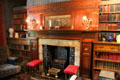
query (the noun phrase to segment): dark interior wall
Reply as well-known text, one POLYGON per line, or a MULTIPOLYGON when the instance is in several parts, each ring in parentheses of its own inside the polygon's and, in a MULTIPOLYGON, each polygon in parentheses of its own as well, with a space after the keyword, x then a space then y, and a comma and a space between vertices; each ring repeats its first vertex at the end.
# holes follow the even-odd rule
POLYGON ((5 28, 4 15, 4 8, 2 2, 0 0, 0 46, 6 45, 6 37, 5 34, 6 36, 5 32, 5 28))
POLYGON ((12 28, 12 10, 13 4, 11 4, 6 0, 3 1, 4 7, 4 13, 5 25, 6 31, 5 29, 6 33, 7 38, 8 37, 8 33, 9 35, 8 30, 11 26, 12 28))
POLYGON ((5 23, 5 27, 6 31, 5 29, 7 38, 9 35, 8 29, 11 27, 12 27, 12 20, 13 8, 16 7, 21 6, 25 6, 26 4, 26 0, 21 0, 23 1, 19 0, 2 0, 2 1, 4 8, 4 15, 5 23))

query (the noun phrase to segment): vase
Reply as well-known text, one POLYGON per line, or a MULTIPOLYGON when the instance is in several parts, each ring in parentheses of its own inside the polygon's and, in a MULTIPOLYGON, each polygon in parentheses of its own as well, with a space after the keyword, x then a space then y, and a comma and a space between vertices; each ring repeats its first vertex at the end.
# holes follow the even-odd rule
POLYGON ((111 32, 108 36, 107 40, 110 42, 114 41, 113 40, 113 36, 111 32))
POLYGON ((9 28, 9 37, 12 38, 13 38, 14 34, 14 29, 13 28, 9 28))

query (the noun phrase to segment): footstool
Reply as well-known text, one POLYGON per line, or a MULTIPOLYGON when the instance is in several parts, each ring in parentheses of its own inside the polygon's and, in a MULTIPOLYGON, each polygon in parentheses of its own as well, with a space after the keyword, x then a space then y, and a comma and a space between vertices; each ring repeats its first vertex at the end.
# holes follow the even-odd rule
POLYGON ((66 74, 75 75, 76 75, 79 68, 79 66, 75 65, 68 65, 67 68, 66 67, 64 71, 65 75, 65 80, 67 80, 67 78, 66 74))
POLYGON ((60 69, 54 68, 50 68, 48 71, 48 75, 47 73, 48 77, 50 75, 55 75, 55 78, 58 78, 58 74, 60 71, 60 69))
POLYGON ((42 61, 37 59, 35 60, 34 60, 30 62, 27 63, 28 71, 29 73, 29 68, 33 69, 32 70, 32 72, 34 68, 35 70, 35 68, 40 66, 38 65, 43 62, 42 61))

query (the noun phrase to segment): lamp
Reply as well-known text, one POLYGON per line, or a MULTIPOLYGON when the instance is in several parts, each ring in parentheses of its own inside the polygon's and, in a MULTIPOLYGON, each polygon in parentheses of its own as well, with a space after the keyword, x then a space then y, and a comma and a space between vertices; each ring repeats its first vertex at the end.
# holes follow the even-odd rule
POLYGON ((90 26, 89 26, 92 21, 90 18, 89 20, 87 16, 83 16, 82 24, 87 28, 85 29, 89 29, 90 26))

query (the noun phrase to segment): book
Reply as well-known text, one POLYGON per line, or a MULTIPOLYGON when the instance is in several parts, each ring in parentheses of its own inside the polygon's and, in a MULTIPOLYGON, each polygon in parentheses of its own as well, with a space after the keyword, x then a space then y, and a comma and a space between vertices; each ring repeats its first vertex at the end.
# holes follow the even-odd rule
POLYGON ((99 8, 99 12, 102 12, 102 6, 100 4, 99 8))
POLYGON ((107 21, 108 17, 108 14, 103 14, 102 17, 103 15, 102 21, 107 21))
POLYGON ((116 14, 117 16, 117 21, 120 21, 120 14, 116 14))
POLYGON ((99 75, 100 78, 104 78, 112 80, 113 79, 114 80, 115 78, 115 73, 114 72, 101 70, 101 71, 99 75))
POLYGON ((118 3, 115 7, 115 12, 120 12, 120 5, 118 3))
POLYGON ((110 5, 110 12, 114 12, 115 10, 114 11, 115 5, 110 5))
POLYGON ((99 19, 99 21, 102 21, 103 19, 103 14, 100 14, 99 19))

